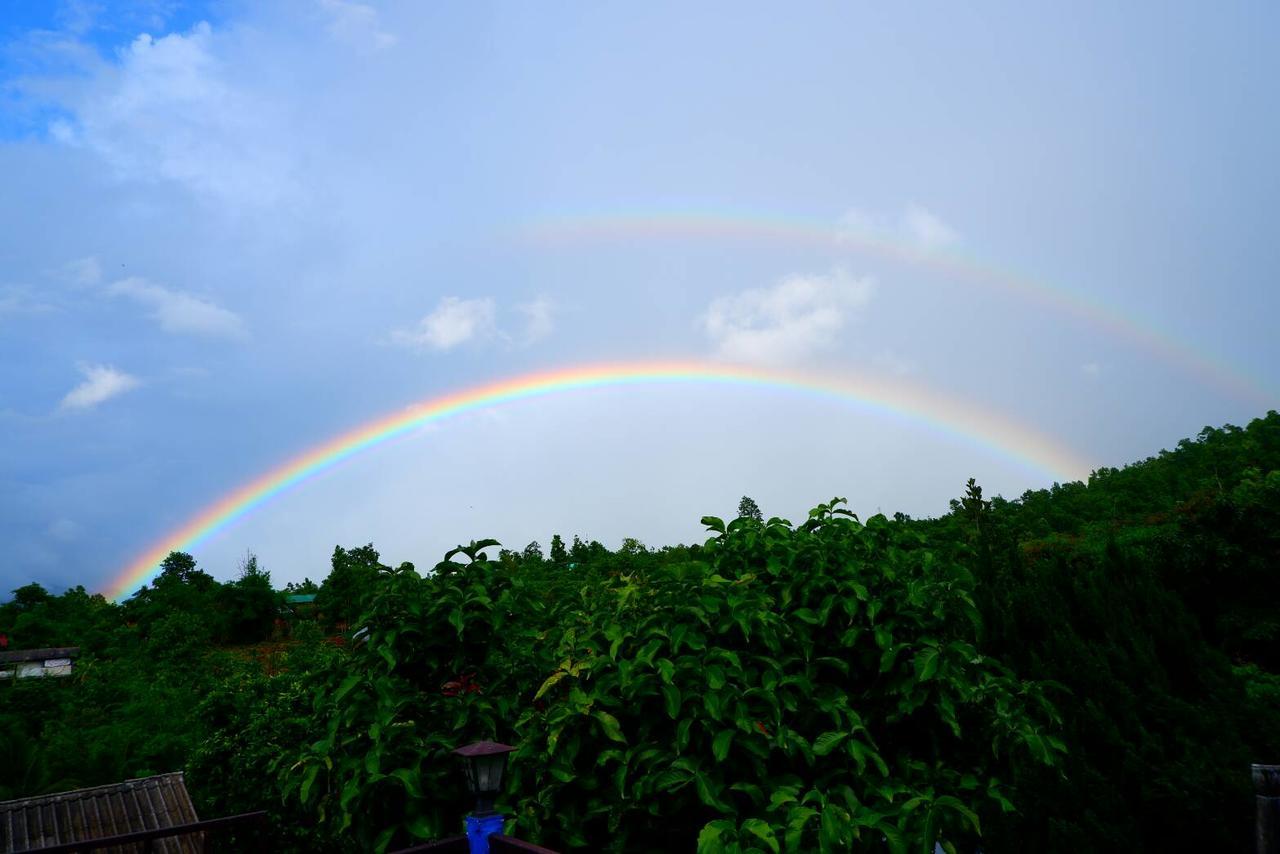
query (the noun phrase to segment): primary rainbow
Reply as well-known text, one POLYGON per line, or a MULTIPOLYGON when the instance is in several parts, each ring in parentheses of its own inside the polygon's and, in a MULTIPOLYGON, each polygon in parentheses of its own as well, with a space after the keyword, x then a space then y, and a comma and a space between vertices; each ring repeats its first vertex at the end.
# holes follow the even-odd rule
POLYGON ((893 416, 985 448, 1032 469, 1063 480, 1086 476, 1092 467, 1085 459, 1046 435, 969 403, 904 383, 856 376, 826 377, 694 361, 601 364, 528 374, 421 401, 393 414, 380 417, 314 447, 232 491, 150 546, 115 577, 106 590, 107 597, 119 600, 149 580, 169 551, 188 551, 265 502, 314 475, 362 451, 427 424, 470 411, 559 392, 608 386, 663 383, 709 383, 788 390, 846 401, 878 415, 893 416))
POLYGON ((1072 317, 1148 353, 1233 398, 1269 408, 1280 400, 1276 390, 1205 350, 1183 342, 1145 320, 1082 293, 949 249, 923 246, 894 236, 890 231, 850 222, 836 222, 806 217, 728 209, 724 210, 660 210, 548 215, 525 224, 517 232, 535 245, 552 247, 566 244, 666 239, 751 241, 863 253, 939 273, 946 280, 970 282, 991 290, 1004 291, 1061 315, 1072 317))

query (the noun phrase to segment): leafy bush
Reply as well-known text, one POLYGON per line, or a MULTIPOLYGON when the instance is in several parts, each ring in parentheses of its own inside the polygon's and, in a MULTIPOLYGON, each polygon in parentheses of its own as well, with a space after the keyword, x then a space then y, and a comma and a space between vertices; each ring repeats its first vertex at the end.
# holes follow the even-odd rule
POLYGON ((329 668, 315 672, 309 681, 314 715, 307 728, 319 737, 297 757, 285 757, 277 766, 285 796, 317 816, 331 838, 346 840, 357 850, 384 849, 392 843, 453 833, 466 805, 461 799, 457 763, 448 752, 467 741, 509 734, 499 728, 513 718, 521 686, 536 678, 536 664, 505 659, 509 650, 520 647, 506 630, 513 622, 509 604, 510 578, 492 571, 481 550, 492 543, 486 541, 451 553, 429 578, 420 577, 410 564, 380 571, 381 583, 354 635, 352 649, 329 668), (458 553, 469 560, 463 565, 450 560, 458 553))
POLYGON ((452 748, 483 737, 518 743, 509 778, 516 826, 523 835, 560 847, 602 850, 782 850, 836 850, 888 840, 892 851, 977 837, 978 811, 989 801, 1012 807, 998 772, 1017 751, 1051 764, 1063 745, 1049 730, 1055 716, 1040 687, 1022 681, 974 647, 978 618, 968 573, 955 562, 938 561, 909 528, 875 516, 865 527, 833 501, 796 529, 782 520, 705 520, 715 533, 696 559, 649 559, 637 549, 609 571, 594 573, 571 594, 559 570, 556 597, 547 597, 545 564, 507 572, 482 557, 483 542, 454 552, 425 579, 408 567, 384 572, 382 588, 360 621, 359 642, 338 667, 315 677, 313 730, 322 736, 294 763, 280 765, 286 792, 322 817, 334 837, 372 848, 450 833, 464 810, 452 748))
POLYGON ((1011 806, 998 772, 1010 752, 1025 751, 1050 764, 1063 746, 1048 730, 1055 716, 1040 687, 1022 682, 974 647, 978 617, 969 574, 957 563, 939 561, 917 534, 878 515, 863 526, 836 501, 815 509, 806 523, 703 520, 714 533, 698 561, 622 578, 605 590, 588 591, 558 640, 559 664, 534 695, 548 707, 528 711, 519 723, 521 749, 514 759, 513 789, 526 794, 516 818, 531 834, 567 847, 677 851, 697 841, 700 850, 843 850, 886 842, 893 851, 975 838, 980 830, 977 812, 988 800, 1011 806))

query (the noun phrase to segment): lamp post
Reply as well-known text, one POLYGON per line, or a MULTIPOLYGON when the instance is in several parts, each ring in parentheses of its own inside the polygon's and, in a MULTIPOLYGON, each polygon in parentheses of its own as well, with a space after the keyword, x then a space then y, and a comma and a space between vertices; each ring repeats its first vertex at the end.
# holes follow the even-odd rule
POLYGON ((504 817, 494 810, 494 802, 501 789, 502 780, 509 754, 516 749, 511 746, 491 741, 482 741, 453 750, 454 754, 461 756, 465 761, 465 770, 469 789, 476 798, 476 807, 474 812, 466 817, 466 832, 470 846, 471 854, 489 854, 488 836, 502 832, 504 817))
POLYGON ((1280 765, 1252 764, 1252 775, 1255 791, 1256 815, 1256 851, 1260 854, 1277 854, 1280 850, 1280 765))

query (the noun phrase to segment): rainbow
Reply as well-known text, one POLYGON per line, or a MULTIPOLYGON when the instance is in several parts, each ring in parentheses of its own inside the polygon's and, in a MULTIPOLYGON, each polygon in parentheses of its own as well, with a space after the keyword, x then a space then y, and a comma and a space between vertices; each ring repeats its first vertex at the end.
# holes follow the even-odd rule
POLYGON ((188 551, 287 490, 361 452, 423 426, 467 412, 557 393, 611 386, 672 383, 713 384, 792 391, 854 404, 871 414, 895 417, 981 447, 1031 469, 1064 480, 1086 476, 1093 467, 1082 457, 1050 438, 974 404, 900 382, 848 375, 828 377, 693 361, 600 364, 527 374, 424 400, 394 413, 373 420, 314 447, 237 488, 153 543, 111 581, 105 595, 119 601, 156 575, 159 564, 170 551, 188 551))
POLYGON ((1233 398, 1266 407, 1275 406, 1280 394, 1216 357, 1181 342, 1143 320, 1085 296, 1020 273, 998 267, 958 252, 925 247, 855 223, 835 223, 818 219, 731 211, 691 212, 660 211, 640 213, 607 213, 571 216, 545 216, 516 230, 521 239, 542 247, 598 242, 629 242, 666 239, 747 241, 807 246, 834 252, 845 251, 862 253, 938 273, 946 280, 967 282, 1015 296, 1087 324, 1177 367, 1180 371, 1233 398))

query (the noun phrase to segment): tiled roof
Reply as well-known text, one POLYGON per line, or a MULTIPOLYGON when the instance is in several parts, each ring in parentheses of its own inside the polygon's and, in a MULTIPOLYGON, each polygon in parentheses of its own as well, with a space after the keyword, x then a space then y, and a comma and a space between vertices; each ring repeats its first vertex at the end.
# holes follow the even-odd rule
POLYGON ((67 648, 49 648, 0 652, 0 664, 19 662, 74 658, 79 655, 79 647, 71 647, 67 648))
MULTIPOLYGON (((25 852, 68 842, 85 841, 139 831, 169 827, 198 821, 181 771, 114 784, 22 799, 0 802, 0 853, 25 852)), ((167 854, 195 854, 201 850, 199 838, 188 835, 153 840, 151 851, 167 854)), ((141 851, 141 844, 100 850, 114 852, 141 851)))

